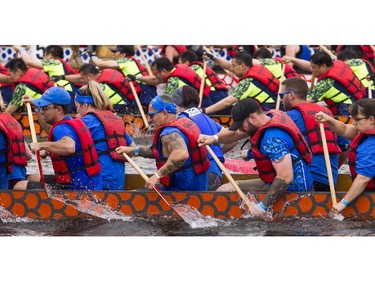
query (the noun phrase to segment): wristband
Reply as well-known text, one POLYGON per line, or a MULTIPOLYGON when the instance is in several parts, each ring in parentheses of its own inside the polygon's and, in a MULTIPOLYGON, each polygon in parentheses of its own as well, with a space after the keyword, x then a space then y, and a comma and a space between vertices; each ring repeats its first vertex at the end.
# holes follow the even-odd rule
POLYGON ((341 202, 346 208, 349 204, 349 202, 344 199, 342 199, 341 202))
POLYGON ((160 177, 156 171, 154 175, 159 179, 160 179, 160 177))
POLYGON ((216 55, 213 56, 213 61, 216 61, 218 58, 218 56, 216 55))
POLYGON ((135 79, 139 81, 141 81, 142 75, 137 75, 135 79))
POLYGON ((27 50, 23 47, 19 49, 19 53, 23 52, 21 51, 27 50))
POLYGON ((135 156, 139 156, 139 149, 140 151, 139 146, 136 146, 135 149, 135 153, 134 154, 135 156))
POLYGON ((265 211, 267 211, 267 207, 261 202, 260 203, 259 201, 258 206, 264 210, 265 211))
POLYGON ((213 135, 213 136, 215 139, 214 143, 217 143, 219 141, 219 137, 217 135, 213 135))

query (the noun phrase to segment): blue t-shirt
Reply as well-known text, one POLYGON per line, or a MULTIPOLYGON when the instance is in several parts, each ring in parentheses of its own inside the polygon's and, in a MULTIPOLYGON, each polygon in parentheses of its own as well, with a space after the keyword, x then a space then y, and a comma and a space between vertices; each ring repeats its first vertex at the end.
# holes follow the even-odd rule
POLYGON ((1 153, 0 156, 0 189, 8 189, 8 183, 9 175, 6 167, 7 159, 6 148, 7 150, 7 141, 6 137, 2 131, 0 131, 0 151, 4 151, 4 153, 1 153))
MULTIPOLYGON (((170 191, 206 191, 208 187, 208 180, 207 171, 197 175, 192 167, 186 169, 172 173, 171 176, 171 182, 170 187, 166 188, 161 188, 161 190, 170 191)), ((187 138, 180 130, 175 127, 167 127, 162 130, 159 139, 160 144, 160 138, 164 136, 175 132, 179 133, 184 140, 186 144, 189 152, 191 150, 187 138)), ((184 163, 184 166, 192 164, 191 157, 184 163)), ((158 153, 163 156, 161 145, 158 153)))
POLYGON ((375 142, 375 135, 369 135, 368 138, 358 145, 357 150, 355 168, 356 173, 370 178, 374 178, 375 176, 375 148, 374 150, 375 142))
MULTIPOLYGON (((324 153, 312 153, 312 161, 310 165, 310 170, 314 181, 328 185, 329 185, 327 169, 326 168, 324 153)), ((286 112, 291 118, 300 130, 302 132, 306 131, 305 123, 300 111, 296 109, 293 109, 287 112, 286 112)), ((336 186, 337 182, 338 172, 338 166, 339 154, 331 154, 329 155, 334 185, 336 186)), ((304 137, 309 145, 309 138, 305 135, 304 137)))
MULTIPOLYGON (((102 177, 101 172, 94 176, 90 177, 83 168, 81 169, 84 165, 83 155, 77 155, 79 156, 69 157, 67 160, 68 167, 72 174, 72 183, 68 185, 70 190, 102 190, 102 177)), ((67 136, 72 138, 75 142, 75 149, 76 153, 81 151, 81 146, 79 138, 75 131, 70 125, 66 124, 60 124, 55 127, 53 134, 53 141, 57 141, 67 136)), ((72 119, 72 116, 67 116, 62 120, 67 120, 72 119)))
MULTIPOLYGON (((266 130, 263 136, 260 144, 260 148, 261 152, 269 158, 273 162, 278 160, 290 153, 293 162, 293 160, 298 158, 300 154, 295 148, 290 152, 290 148, 294 147, 294 142, 291 136, 287 132, 283 130, 278 128, 273 127, 266 130)), ((288 192, 305 191, 310 191, 312 187, 312 178, 311 173, 309 167, 304 160, 300 159, 293 164, 293 180, 289 185, 287 190, 288 192)))
MULTIPOLYGON (((124 190, 125 174, 125 161, 116 161, 112 159, 109 153, 100 154, 104 152, 108 152, 108 146, 105 140, 105 131, 104 127, 100 121, 97 117, 91 114, 88 114, 80 119, 86 124, 90 131, 94 141, 99 140, 104 140, 94 144, 99 155, 99 159, 102 169, 102 174, 103 190, 124 190)), ((128 145, 134 142, 131 137, 126 133, 125 136, 128 145)))

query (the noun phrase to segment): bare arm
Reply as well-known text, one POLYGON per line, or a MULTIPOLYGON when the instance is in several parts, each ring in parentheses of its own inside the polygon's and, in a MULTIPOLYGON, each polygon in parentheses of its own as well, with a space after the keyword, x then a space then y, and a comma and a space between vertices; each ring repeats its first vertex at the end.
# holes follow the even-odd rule
POLYGON ((152 76, 142 76, 139 81, 143 82, 144 83, 152 86, 156 86, 162 83, 164 83, 157 78, 158 77, 152 76))
POLYGON ((165 176, 170 174, 182 167, 183 165, 189 157, 188 149, 182 137, 177 133, 172 133, 162 137, 161 140, 163 147, 163 154, 168 157, 166 162, 159 170, 159 176, 165 176))
POLYGON ((26 159, 28 160, 32 159, 32 153, 25 139, 25 145, 26 159))
POLYGON ((327 122, 329 126, 329 128, 333 131, 338 135, 348 139, 351 140, 358 134, 358 130, 357 129, 354 125, 350 124, 345 124, 336 119, 332 117, 327 115, 324 113, 320 111, 320 112, 316 113, 315 117, 316 121, 321 123, 323 122, 327 122))
POLYGON ((292 182, 293 178, 293 168, 291 156, 292 155, 288 154, 283 157, 281 161, 277 162, 271 162, 276 172, 276 176, 273 182, 269 191, 266 196, 263 200, 263 204, 267 207, 271 205, 281 196, 287 191, 288 185, 292 182))
POLYGON ((289 56, 283 56, 282 59, 283 62, 286 63, 292 63, 296 66, 297 66, 305 71, 311 72, 310 62, 306 60, 301 59, 289 56))
POLYGON ((12 84, 11 83, 13 82, 11 78, 9 76, 2 74, 0 74, 0 83, 12 84))
POLYGON ((70 137, 67 137, 67 136, 55 142, 32 142, 30 145, 31 150, 34 152, 42 150, 47 150, 45 151, 55 153, 62 156, 66 156, 71 155, 75 153, 75 141, 70 137))
MULTIPOLYGON (((346 194, 343 199, 347 201, 349 203, 353 201, 355 199, 362 193, 367 185, 371 180, 371 178, 358 174, 357 176, 352 183, 352 184, 349 190, 346 194)), ((341 202, 337 202, 332 208, 332 212, 333 214, 337 214, 344 210, 346 206, 341 202)))
POLYGON ((239 100, 237 98, 232 96, 233 95, 229 95, 229 96, 206 108, 205 109, 205 114, 211 114, 218 111, 225 109, 231 106, 239 100))
POLYGON ((114 68, 114 69, 118 68, 119 65, 118 65, 117 61, 113 60, 103 60, 95 56, 94 55, 91 59, 93 63, 101 69, 108 68, 114 68))
POLYGON ((38 59, 34 58, 27 52, 25 48, 23 48, 19 45, 15 45, 13 46, 16 51, 20 51, 21 57, 27 66, 42 69, 43 67, 43 66, 42 62, 38 59))

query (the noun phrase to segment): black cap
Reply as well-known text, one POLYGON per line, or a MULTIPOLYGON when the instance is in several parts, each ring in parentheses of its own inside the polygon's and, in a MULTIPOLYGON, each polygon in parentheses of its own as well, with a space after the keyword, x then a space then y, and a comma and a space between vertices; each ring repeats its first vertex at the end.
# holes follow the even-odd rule
POLYGON ((231 112, 233 121, 231 126, 228 129, 232 131, 235 131, 241 128, 244 120, 252 113, 254 113, 261 109, 260 106, 254 99, 250 98, 246 98, 237 102, 233 107, 231 112))
POLYGON ((130 56, 133 56, 135 54, 134 47, 133 45, 118 45, 114 48, 109 48, 112 52, 116 52, 119 51, 120 53, 124 53, 130 56))

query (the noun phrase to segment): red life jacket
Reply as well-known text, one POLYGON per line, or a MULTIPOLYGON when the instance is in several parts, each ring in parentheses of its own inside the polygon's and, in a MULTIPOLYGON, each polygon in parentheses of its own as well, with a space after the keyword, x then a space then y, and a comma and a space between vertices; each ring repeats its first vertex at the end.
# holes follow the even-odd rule
MULTIPOLYGON (((212 84, 212 85, 215 89, 216 90, 223 90, 228 91, 228 90, 225 84, 222 79, 220 79, 218 75, 209 67, 206 67, 206 76, 212 84)), ((190 62, 189 67, 190 67, 195 64, 199 65, 203 70, 204 66, 203 63, 199 61, 195 61, 191 63, 190 62)))
POLYGON ((99 161, 96 149, 90 132, 88 128, 81 119, 75 118, 76 119, 63 120, 58 122, 53 125, 51 129, 48 137, 48 141, 53 141, 53 132, 56 126, 62 124, 67 124, 72 127, 77 134, 81 145, 81 151, 76 151, 74 155, 65 156, 61 156, 55 153, 50 153, 51 158, 53 167, 56 177, 56 182, 62 184, 67 184, 72 182, 72 178, 70 170, 68 166, 67 159, 75 156, 82 155, 84 162, 84 167, 77 167, 75 171, 85 169, 86 173, 91 177, 97 175, 101 171, 101 167, 99 161))
MULTIPOLYGON (((188 49, 187 48, 185 45, 170 45, 172 46, 177 50, 178 54, 180 54, 188 49)), ((165 50, 167 46, 168 45, 163 45, 161 51, 162 54, 165 54, 165 50)))
POLYGON ((7 146, 6 151, 3 152, 7 154, 6 161, 7 159, 6 166, 8 173, 11 173, 13 170, 13 162, 18 165, 23 166, 27 166, 26 152, 23 131, 22 127, 18 121, 13 118, 10 114, 3 112, 5 113, 0 113, 0 129, 5 135, 7 139, 7 146))
MULTIPOLYGON (((2 65, 0 63, 0 74, 2 74, 8 76, 9 76, 7 69, 2 65)), ((12 84, 1 83, 0 86, 3 87, 11 86, 12 84)))
POLYGON ((103 154, 109 153, 112 159, 116 161, 124 162, 124 159, 118 155, 118 153, 114 150, 119 146, 128 146, 125 136, 126 130, 125 125, 121 119, 110 111, 106 110, 99 110, 91 112, 87 113, 95 116, 99 119, 105 130, 105 139, 94 140, 95 144, 102 141, 106 141, 109 149, 105 152, 103 154))
MULTIPOLYGON (((353 96, 357 100, 364 98, 366 95, 366 89, 361 82, 355 75, 351 68, 343 61, 338 60, 333 62, 333 66, 325 73, 318 78, 318 82, 326 78, 331 78, 340 83, 348 90, 349 94, 353 96)), ((333 114, 337 113, 335 102, 330 99, 324 99, 333 114)), ((349 99, 349 97, 346 98, 349 99)), ((342 93, 345 94, 347 93, 342 93)))
MULTIPOLYGON (((375 54, 373 48, 369 45, 357 45, 360 47, 362 54, 362 58, 367 60, 375 58, 375 54)), ((343 45, 339 45, 337 48, 337 54, 339 54, 345 46, 343 45)))
MULTIPOLYGON (((171 77, 177 77, 183 81, 185 83, 190 86, 194 88, 199 92, 201 83, 201 78, 196 72, 192 70, 189 66, 181 64, 177 64, 170 74, 167 80, 171 77)), ((210 88, 205 82, 203 93, 207 97, 210 93, 210 88)))
MULTIPOLYGON (((362 143, 367 137, 369 135, 375 135, 375 129, 371 130, 369 130, 365 132, 361 132, 357 134, 357 135, 350 143, 349 149, 348 152, 348 157, 349 167, 353 180, 356 178, 357 174, 355 170, 356 164, 356 153, 358 145, 362 143)), ((365 189, 374 189, 375 187, 375 180, 374 177, 368 184, 365 189)))
POLYGON ((264 125, 257 130, 254 135, 250 138, 251 146, 251 150, 253 154, 259 174, 259 178, 263 181, 271 184, 276 176, 276 172, 273 167, 272 163, 268 157, 261 153, 260 146, 261 141, 263 137, 265 130, 268 128, 274 127, 282 129, 289 133, 293 139, 295 144, 291 151, 296 148, 300 154, 299 158, 293 160, 293 163, 301 159, 302 159, 308 164, 310 164, 312 159, 312 155, 310 150, 303 136, 300 131, 296 125, 293 121, 286 113, 279 110, 270 110, 266 113, 272 115, 272 118, 264 125))
MULTIPOLYGON (((280 81, 264 66, 262 65, 256 64, 249 68, 249 69, 247 73, 242 77, 241 77, 240 81, 248 77, 254 78, 253 82, 261 91, 255 95, 253 96, 248 96, 254 99, 261 93, 264 92, 266 93, 276 101, 278 93, 280 81)), ((265 103, 269 98, 264 101, 265 103)))
MULTIPOLYGON (((124 98, 122 99, 134 100, 135 98, 128 82, 120 71, 116 69, 104 69, 100 74, 96 80, 99 83, 104 83, 108 85, 112 90, 120 94, 124 98)), ((137 83, 133 83, 135 89, 138 95, 141 91, 141 86, 137 83)))
POLYGON ((56 58, 56 60, 59 60, 63 65, 65 75, 75 74, 75 73, 72 67, 64 60, 60 58, 56 58))
MULTIPOLYGON (((187 118, 179 118, 158 128, 156 131, 153 139, 152 150, 154 154, 157 168, 160 169, 164 165, 168 158, 162 158, 158 151, 158 144, 159 136, 162 131, 164 127, 175 127, 180 130, 188 138, 189 146, 189 154, 192 160, 191 165, 181 167, 178 171, 180 171, 189 168, 193 168, 196 174, 199 174, 204 172, 209 168, 210 164, 207 155, 207 150, 203 147, 198 147, 197 140, 200 134, 199 128, 191 119, 187 118)), ((161 177, 160 182, 166 187, 170 186, 171 179, 170 175, 163 177, 161 177)))
MULTIPOLYGON (((295 69, 288 64, 285 64, 285 71, 284 76, 287 78, 296 77, 300 77, 298 73, 297 73, 295 69)), ((283 63, 281 58, 278 57, 274 59, 277 60, 281 65, 280 67, 282 67, 282 62, 283 63)))
POLYGON ((23 76, 18 80, 14 82, 14 87, 20 83, 22 83, 27 84, 30 88, 31 89, 36 92, 42 94, 48 89, 54 86, 53 82, 49 80, 49 76, 42 70, 34 68, 29 68, 23 76))
MULTIPOLYGON (((291 107, 299 110, 304 120, 305 126, 305 131, 301 133, 308 138, 309 142, 310 148, 313 154, 318 153, 324 153, 319 124, 315 119, 315 114, 320 111, 321 111, 330 116, 333 117, 331 111, 327 108, 318 104, 312 103, 304 103, 291 107)), ((329 127, 327 123, 324 123, 324 128, 326 137, 328 152, 332 154, 337 154, 341 153, 341 150, 337 144, 337 136, 329 127)))

